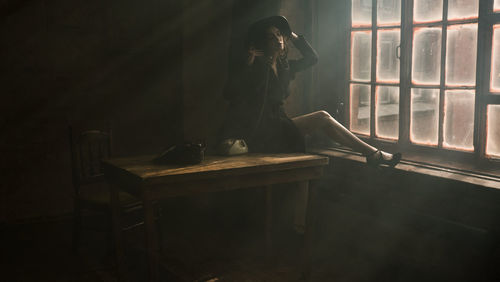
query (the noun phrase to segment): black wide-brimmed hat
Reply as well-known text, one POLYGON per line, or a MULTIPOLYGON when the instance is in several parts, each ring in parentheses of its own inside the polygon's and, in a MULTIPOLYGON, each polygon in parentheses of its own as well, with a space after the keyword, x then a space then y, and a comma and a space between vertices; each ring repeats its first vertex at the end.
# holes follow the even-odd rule
POLYGON ((248 30, 246 43, 249 45, 256 41, 265 31, 265 30, 271 26, 273 26, 279 29, 281 33, 285 36, 290 37, 292 32, 289 24, 287 19, 283 16, 273 16, 264 18, 257 21, 250 26, 248 30))

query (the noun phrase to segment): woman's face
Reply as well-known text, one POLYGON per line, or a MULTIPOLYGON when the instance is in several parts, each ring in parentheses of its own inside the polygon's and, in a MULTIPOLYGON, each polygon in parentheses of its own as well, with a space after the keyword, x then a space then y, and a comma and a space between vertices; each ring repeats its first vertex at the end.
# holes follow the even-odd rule
POLYGON ((266 43, 267 50, 271 53, 275 53, 284 50, 284 38, 279 29, 273 26, 270 26, 266 31, 266 43))

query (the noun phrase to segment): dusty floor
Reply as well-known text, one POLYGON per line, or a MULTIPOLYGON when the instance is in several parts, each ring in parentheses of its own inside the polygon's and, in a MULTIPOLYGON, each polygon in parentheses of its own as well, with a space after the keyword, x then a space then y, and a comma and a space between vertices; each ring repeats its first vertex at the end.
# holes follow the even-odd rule
MULTIPOLYGON (((315 250, 312 273, 310 282, 364 282, 377 281, 390 282, 453 281, 458 282, 499 281, 497 257, 489 254, 496 239, 484 234, 458 232, 440 225, 420 225, 396 212, 387 213, 381 216, 361 212, 340 201, 321 201, 315 240, 315 250)), ((274 253, 269 261, 264 255, 264 239, 262 195, 249 193, 240 193, 240 198, 229 194, 224 201, 218 203, 219 210, 214 210, 211 199, 177 200, 168 204, 161 221, 162 233, 161 281, 182 281, 213 282, 218 281, 257 282, 304 281, 301 271, 300 256, 303 238, 291 229, 290 212, 285 209, 275 211, 274 240, 274 253)), ((71 219, 48 222, 0 226, 0 281, 87 282, 107 282, 116 281, 113 257, 109 255, 104 232, 86 229, 83 234, 84 238, 78 254, 71 253, 71 219)), ((129 281, 147 281, 147 262, 144 249, 144 229, 139 227, 124 234, 126 250, 126 268, 129 281)), ((86 220, 87 225, 102 225, 103 221, 91 217, 86 220)), ((277 194, 276 200, 286 202, 286 198, 277 194)), ((225 198, 223 193, 216 198, 225 198)))
MULTIPOLYGON (((299 256, 302 244, 302 237, 291 230, 277 230, 275 234, 275 245, 273 257, 268 261, 264 255, 264 232, 261 222, 255 221, 255 217, 245 219, 241 222, 225 218, 210 222, 211 215, 185 215, 185 220, 162 221, 163 232, 162 241, 163 251, 161 263, 161 281, 300 281, 302 277, 299 264, 299 256)), ((86 229, 79 253, 75 254, 71 252, 71 222, 69 219, 53 222, 22 224, 1 229, 0 247, 2 251, 0 256, 3 276, 2 281, 48 281, 52 282, 73 281, 83 282, 92 281, 116 281, 113 257, 108 254, 105 235, 102 231, 86 229)), ((127 277, 132 281, 145 281, 147 276, 143 237, 145 232, 141 226, 125 233, 127 277)), ((100 225, 97 219, 89 218, 87 224, 100 225)), ((329 281, 318 276, 319 281, 329 281)))

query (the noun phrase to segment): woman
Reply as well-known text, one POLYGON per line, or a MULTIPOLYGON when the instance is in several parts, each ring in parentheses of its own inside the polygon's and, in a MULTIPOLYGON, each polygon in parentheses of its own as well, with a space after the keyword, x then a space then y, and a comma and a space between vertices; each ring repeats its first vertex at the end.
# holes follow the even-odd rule
POLYGON ((325 111, 318 111, 290 119, 284 111, 283 102, 289 95, 289 82, 294 79, 296 73, 305 69, 317 63, 318 57, 316 52, 303 37, 292 32, 286 18, 279 16, 273 16, 254 23, 249 29, 246 45, 248 54, 238 67, 231 71, 225 93, 225 97, 230 101, 229 110, 221 139, 233 138, 245 140, 248 144, 249 150, 253 152, 283 153, 288 152, 305 152, 304 136, 317 130, 321 130, 334 141, 351 148, 355 151, 362 153, 366 158, 368 163, 375 166, 382 164, 394 166, 401 160, 400 152, 394 155, 380 150, 364 142, 348 130, 325 111), (291 41, 301 54, 303 58, 296 60, 287 60, 286 40, 291 41))

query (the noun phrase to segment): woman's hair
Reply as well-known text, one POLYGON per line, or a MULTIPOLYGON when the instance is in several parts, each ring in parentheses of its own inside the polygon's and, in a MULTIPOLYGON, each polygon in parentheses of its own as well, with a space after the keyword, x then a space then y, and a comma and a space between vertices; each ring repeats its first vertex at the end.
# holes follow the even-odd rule
MULTIPOLYGON (((257 30, 252 31, 254 33, 249 35, 249 39, 247 45, 248 47, 252 46, 258 49, 266 51, 267 47, 267 42, 269 39, 267 33, 268 29, 274 25, 266 25, 268 26, 263 26, 257 30)), ((287 58, 288 50, 286 39, 288 36, 286 35, 280 30, 283 36, 284 40, 283 45, 284 43, 284 47, 283 49, 280 53, 280 59, 285 59, 287 58)))

